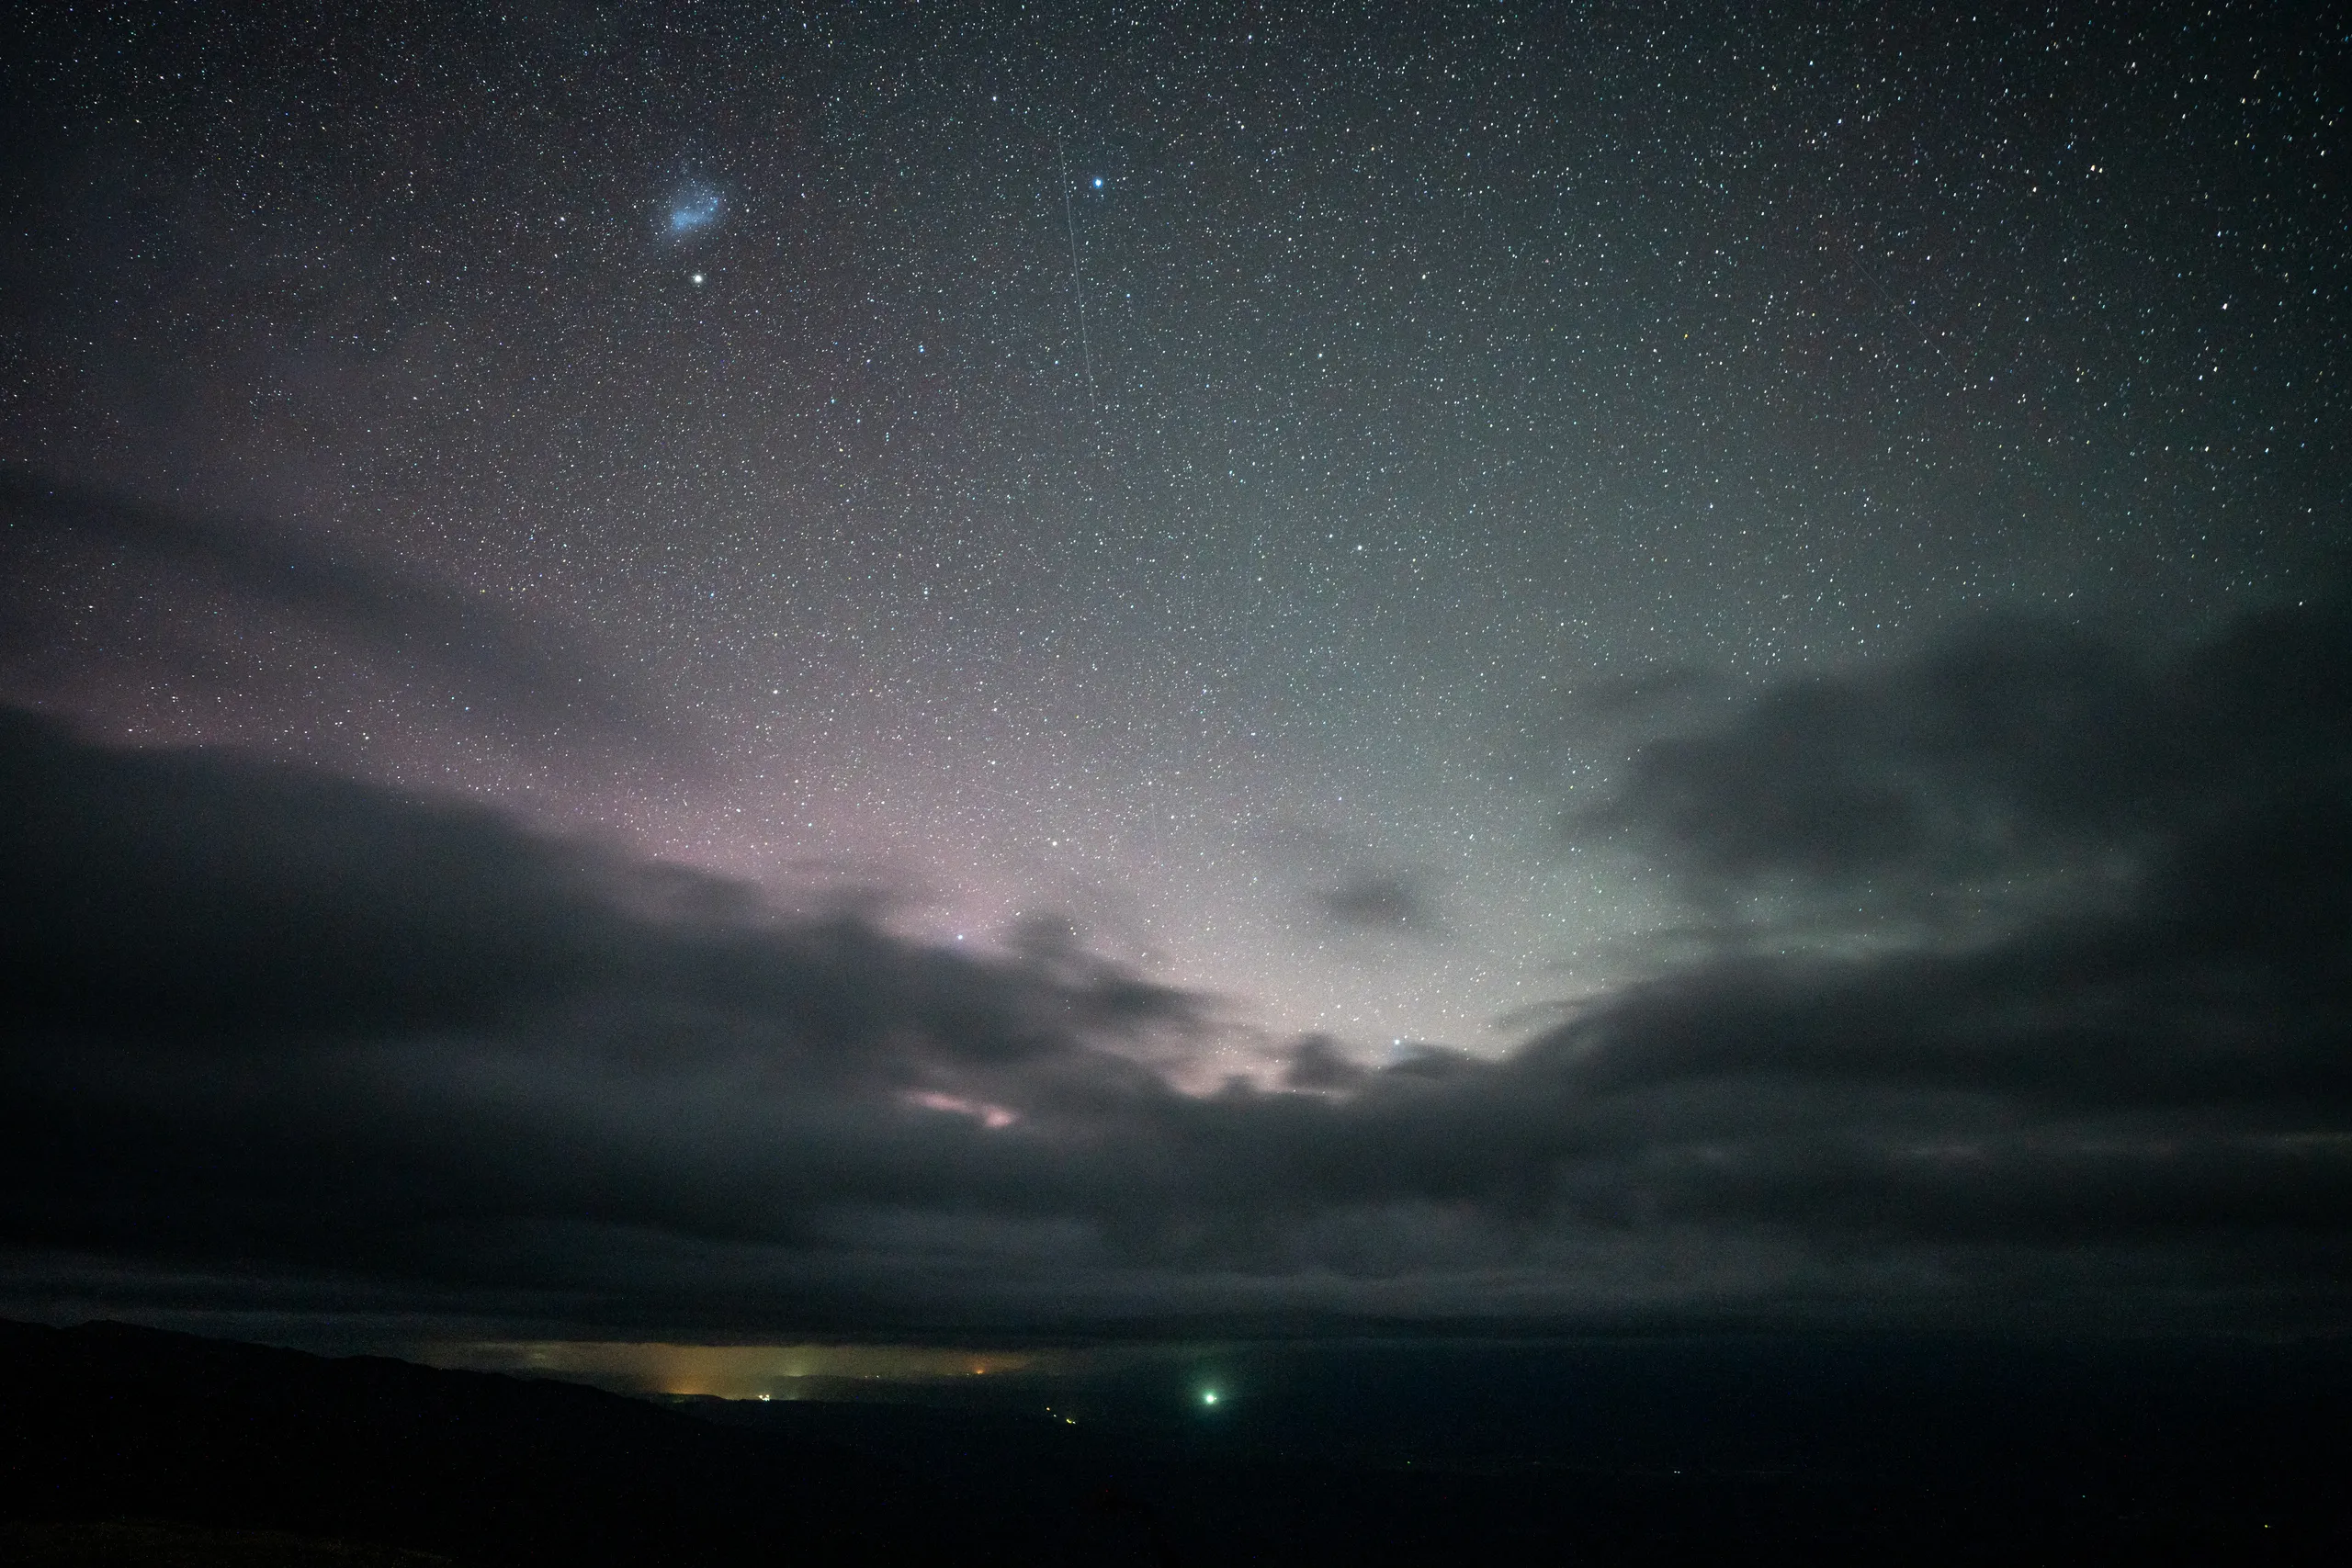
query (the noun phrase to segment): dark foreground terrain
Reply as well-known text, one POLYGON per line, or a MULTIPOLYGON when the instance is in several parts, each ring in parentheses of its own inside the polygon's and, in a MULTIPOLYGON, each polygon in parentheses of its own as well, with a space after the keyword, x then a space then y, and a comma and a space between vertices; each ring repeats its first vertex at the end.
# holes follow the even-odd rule
POLYGON ((485 1565, 950 1560, 971 1544, 933 1506, 934 1489, 902 1471, 844 1450, 732 1432, 677 1412, 576 1385, 441 1371, 380 1358, 334 1359, 107 1324, 62 1330, 10 1324, 0 1330, 0 1518, 21 1521, 152 1520, 400 1547, 485 1565))
POLYGON ((193 1568, 490 1568, 567 1564, 1588 1562, 1591 1563, 2314 1563, 2349 1561, 2346 1362, 2335 1351, 2237 1346, 2069 1352, 1964 1346, 1621 1345, 1225 1351, 1216 1359, 1227 1399, 1212 1417, 1151 1360, 1082 1386, 1035 1384, 922 1403, 666 1401, 367 1357, 337 1359, 101 1323, 67 1330, 0 1324, 0 1562, 90 1568, 165 1563, 193 1568))

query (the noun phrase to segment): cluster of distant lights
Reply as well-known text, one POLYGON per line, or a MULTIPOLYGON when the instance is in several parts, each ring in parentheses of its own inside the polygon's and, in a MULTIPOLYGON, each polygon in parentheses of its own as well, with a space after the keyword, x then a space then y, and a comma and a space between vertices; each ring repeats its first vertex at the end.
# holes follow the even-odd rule
MULTIPOLYGON (((1219 1408, 1225 1401, 1225 1392, 1216 1385, 1199 1387, 1196 1392, 1197 1404, 1205 1411, 1219 1408)), ((1064 1409, 1046 1404, 1043 1411, 1048 1417, 1069 1426, 1080 1426, 1079 1418, 1064 1409)), ((772 1402, 777 1397, 774 1390, 764 1390, 750 1395, 756 1402, 772 1402)), ((984 1376, 990 1369, 984 1362, 969 1366, 967 1376, 984 1376)))
MULTIPOLYGON (((1213 1387, 1200 1390, 1198 1396, 1200 1404, 1205 1408, 1218 1407, 1223 1400, 1221 1391, 1213 1387)), ((1045 1406, 1045 1413, 1069 1426, 1080 1425, 1077 1418, 1052 1406, 1045 1406)), ((775 1397, 772 1392, 761 1392, 754 1396, 758 1402, 771 1402, 775 1397)), ((971 1375, 985 1375, 985 1367, 974 1367, 971 1375)))

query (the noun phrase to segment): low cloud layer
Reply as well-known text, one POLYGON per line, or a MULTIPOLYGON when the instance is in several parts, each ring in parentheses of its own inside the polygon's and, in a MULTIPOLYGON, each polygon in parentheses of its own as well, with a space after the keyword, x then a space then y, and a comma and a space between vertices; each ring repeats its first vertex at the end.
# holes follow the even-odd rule
POLYGON ((1146 982, 1042 927, 1003 959, 926 950, 856 919, 786 919, 736 886, 531 834, 499 817, 218 753, 113 751, 23 713, 0 716, 6 1018, 0 1018, 0 1288, 19 1311, 99 1301, 123 1308, 367 1314, 597 1337, 991 1328, 1043 1331, 1781 1317, 2165 1323, 2337 1320, 2352 1193, 2352 618, 2324 606, 2254 618, 2181 655, 2148 659, 2037 625, 1991 627, 1908 663, 1783 688, 1640 750, 1611 799, 1573 824, 1650 855, 1688 891, 1707 955, 1607 995, 1498 1062, 1432 1049, 1369 1071, 1323 1040, 1298 1046, 1283 1090, 1179 1094, 1153 1068, 1215 1027, 1200 1000, 1146 982))

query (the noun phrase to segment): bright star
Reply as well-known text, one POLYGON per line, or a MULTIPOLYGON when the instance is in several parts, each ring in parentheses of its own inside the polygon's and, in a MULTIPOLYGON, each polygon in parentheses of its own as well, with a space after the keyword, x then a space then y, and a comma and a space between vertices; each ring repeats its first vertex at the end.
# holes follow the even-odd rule
POLYGON ((691 275, 691 282, 698 288, 706 282, 706 274, 697 272, 691 275))
POLYGON ((1103 187, 1104 184, 1103 177, 1097 176, 1092 179, 1092 185, 1093 188, 1100 189, 1103 187))

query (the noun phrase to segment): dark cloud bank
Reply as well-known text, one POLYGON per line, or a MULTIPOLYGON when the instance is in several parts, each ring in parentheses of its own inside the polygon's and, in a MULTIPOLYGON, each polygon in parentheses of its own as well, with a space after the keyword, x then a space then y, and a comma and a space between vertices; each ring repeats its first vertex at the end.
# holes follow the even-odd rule
POLYGON ((1148 1064, 1211 1026, 1197 999, 1139 981, 1060 938, 990 960, 921 949, 857 921, 775 916, 732 886, 530 835, 500 818, 221 753, 113 751, 22 712, 0 720, 6 995, 0 1083, 6 1311, 320 1314, 595 1335, 1504 1325, 1839 1320, 2207 1325, 2340 1324, 2352 1203, 2352 616, 2335 604, 2277 611, 2179 654, 2148 659, 2035 624, 1986 626, 1912 662, 1788 687, 1639 750, 1611 801, 1571 825, 1654 855, 1688 888, 1706 954, 1622 988, 1495 1063, 1434 1050, 1368 1073, 1320 1041, 1298 1047, 1289 1090, 1180 1095, 1148 1064))

